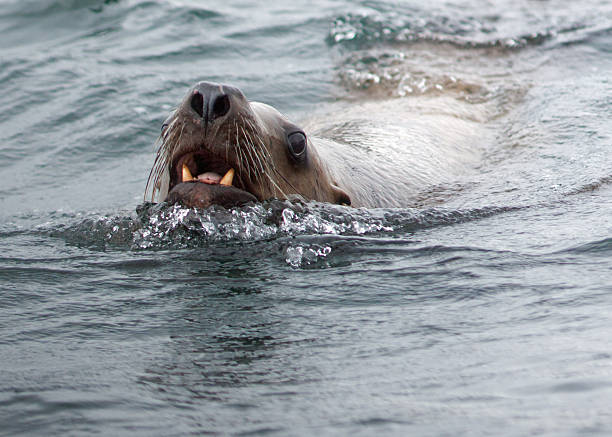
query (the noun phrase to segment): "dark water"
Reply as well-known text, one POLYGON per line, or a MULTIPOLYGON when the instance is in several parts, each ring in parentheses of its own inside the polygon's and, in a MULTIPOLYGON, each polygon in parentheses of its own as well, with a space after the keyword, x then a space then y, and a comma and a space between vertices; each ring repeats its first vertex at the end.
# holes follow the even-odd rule
POLYGON ((610 435, 612 431, 612 193, 612 8, 609 1, 486 1, 413 2, 325 0, 312 2, 201 2, 185 0, 5 0, 0 3, 0 429, 2 435, 389 435, 449 436, 466 435, 610 435), (275 201, 231 211, 218 209, 202 212, 140 205, 161 123, 191 84, 204 79, 236 84, 252 99, 268 102, 298 120, 349 102, 381 99, 455 99, 486 113, 482 160, 472 172, 450 178, 443 186, 426 187, 411 208, 369 210, 275 201))

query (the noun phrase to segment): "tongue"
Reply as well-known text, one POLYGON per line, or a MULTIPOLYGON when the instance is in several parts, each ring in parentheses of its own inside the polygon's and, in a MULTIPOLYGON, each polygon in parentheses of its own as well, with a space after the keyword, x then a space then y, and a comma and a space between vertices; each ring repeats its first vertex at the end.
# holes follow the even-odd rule
POLYGON ((201 182, 209 184, 219 184, 221 180, 221 175, 218 174, 213 172, 206 172, 197 176, 198 181, 201 182))
POLYGON ((187 165, 183 164, 182 171, 182 180, 183 182, 195 180, 208 184, 215 185, 219 185, 232 186, 233 178, 235 172, 233 168, 229 170, 223 177, 215 172, 207 172, 200 174, 195 179, 192 175, 187 165))

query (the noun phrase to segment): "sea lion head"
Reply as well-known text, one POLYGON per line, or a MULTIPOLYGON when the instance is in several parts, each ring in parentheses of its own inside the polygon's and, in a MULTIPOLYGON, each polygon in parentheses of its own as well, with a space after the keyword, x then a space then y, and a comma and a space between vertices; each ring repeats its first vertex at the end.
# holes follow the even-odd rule
POLYGON ((304 131, 272 107, 258 102, 249 102, 241 91, 235 87, 207 82, 200 82, 191 89, 177 108, 163 124, 158 152, 147 183, 146 195, 150 192, 152 201, 165 200, 171 203, 180 203, 188 207, 206 207, 217 203, 226 207, 274 198, 290 198, 297 195, 307 200, 344 204, 350 204, 349 196, 333 184, 329 177, 327 169, 304 131))

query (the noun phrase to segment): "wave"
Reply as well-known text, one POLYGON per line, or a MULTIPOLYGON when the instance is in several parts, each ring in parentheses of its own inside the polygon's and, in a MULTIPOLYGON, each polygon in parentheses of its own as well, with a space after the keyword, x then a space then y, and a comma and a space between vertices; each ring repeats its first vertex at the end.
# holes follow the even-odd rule
POLYGON ((612 252, 612 237, 607 238, 578 245, 564 250, 558 253, 563 254, 584 255, 595 256, 603 256, 608 257, 612 252))
POLYGON ((332 46, 338 45, 353 49, 360 49, 382 43, 416 43, 420 42, 445 43, 464 48, 494 48, 504 50, 516 50, 545 44, 551 41, 565 42, 575 34, 582 40, 585 33, 600 32, 602 28, 609 28, 609 22, 603 26, 601 15, 597 13, 597 7, 591 9, 570 7, 562 8, 552 11, 543 6, 541 10, 523 8, 489 5, 490 9, 478 8, 478 14, 474 8, 467 8, 463 11, 450 8, 445 11, 425 10, 415 7, 401 7, 387 8, 381 7, 356 13, 341 15, 334 20, 327 38, 327 43, 332 46))

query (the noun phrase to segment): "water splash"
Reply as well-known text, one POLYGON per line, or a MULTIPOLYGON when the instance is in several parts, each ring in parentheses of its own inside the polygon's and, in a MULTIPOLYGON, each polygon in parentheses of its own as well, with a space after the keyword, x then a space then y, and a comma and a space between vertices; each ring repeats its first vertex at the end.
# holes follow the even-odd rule
MULTIPOLYGON (((214 207, 203 210, 184 208, 176 205, 156 204, 147 203, 140 206, 135 214, 77 216, 67 222, 48 222, 37 227, 36 231, 63 239, 69 244, 99 250, 158 250, 203 247, 211 244, 252 242, 312 235, 317 236, 360 236, 380 234, 391 235, 413 232, 419 229, 473 220, 506 212, 513 209, 493 207, 460 211, 437 208, 422 210, 412 208, 400 209, 358 209, 335 205, 274 200, 233 209, 214 207)), ((295 267, 315 264, 325 260, 334 247, 327 243, 296 241, 287 244, 283 252, 288 264, 295 267)))
POLYGON ((416 62, 416 52, 394 51, 389 49, 382 51, 374 50, 350 55, 344 60, 343 65, 339 72, 340 83, 353 93, 366 91, 368 95, 377 95, 381 97, 405 97, 411 95, 434 95, 451 94, 473 103, 486 102, 495 96, 496 89, 488 86, 476 77, 461 77, 455 73, 451 73, 446 66, 442 68, 437 65, 429 65, 429 61, 423 53, 419 53, 418 62, 416 62))
POLYGON ((292 268, 301 268, 310 267, 324 263, 326 258, 331 254, 332 250, 331 246, 309 245, 290 245, 285 248, 284 253, 285 260, 292 268))
POLYGON ((169 245, 190 246, 222 241, 257 241, 285 236, 309 234, 358 235, 375 232, 392 231, 393 227, 385 225, 384 219, 371 216, 364 210, 356 210, 346 207, 318 204, 314 203, 310 204, 277 200, 238 208, 227 209, 220 207, 213 207, 205 210, 187 209, 177 206, 144 206, 140 211, 141 228, 134 232, 132 247, 142 249, 169 245))

